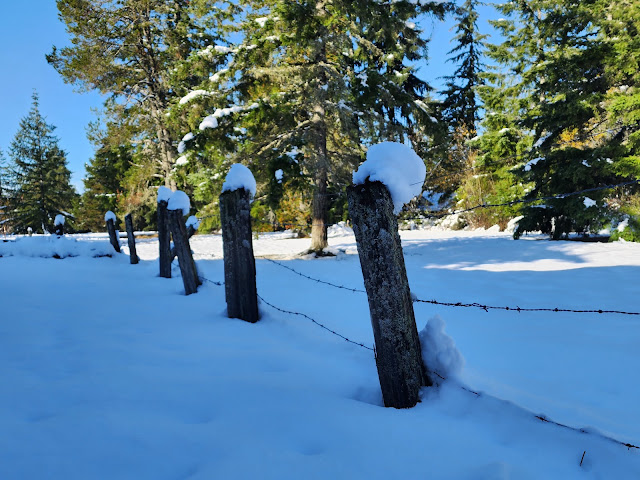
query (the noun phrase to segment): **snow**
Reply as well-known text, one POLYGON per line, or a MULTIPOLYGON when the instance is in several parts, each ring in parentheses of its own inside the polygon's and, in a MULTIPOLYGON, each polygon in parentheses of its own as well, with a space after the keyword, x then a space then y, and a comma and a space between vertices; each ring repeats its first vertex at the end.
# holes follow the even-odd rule
POLYGON ((179 104, 183 105, 191 101, 192 100, 202 96, 207 96, 211 94, 208 91, 204 90, 194 90, 189 93, 185 96, 180 99, 179 104))
POLYGON ((14 241, 8 242, 0 242, 0 257, 9 257, 13 256, 18 257, 64 258, 73 257, 99 257, 115 255, 116 253, 111 244, 107 241, 95 241, 91 242, 79 241, 69 236, 58 237, 46 235, 40 236, 32 236, 20 237, 14 241))
POLYGON ((54 226, 60 225, 64 225, 65 223, 65 216, 61 214, 57 214, 54 221, 54 226))
POLYGON ((456 377, 461 373, 464 366, 464 359, 460 351, 456 348, 454 340, 450 336, 445 333, 445 322, 438 314, 429 320, 424 328, 419 334, 422 351, 423 362, 429 371, 435 372, 440 376, 446 378, 456 377))
POLYGON ((543 159, 542 157, 538 157, 533 159, 526 164, 524 168, 525 171, 530 171, 532 167, 532 166, 536 165, 540 160, 544 160, 543 159))
POLYGON ((191 208, 190 201, 188 195, 182 191, 178 190, 172 193, 169 199, 167 209, 170 210, 182 210, 183 215, 188 215, 191 208))
MULTIPOLYGON (((640 413, 637 408, 640 326, 633 318, 613 315, 489 311, 414 303, 418 330, 438 314, 467 362, 456 378, 422 390, 422 402, 409 411, 383 408, 374 357, 370 351, 348 343, 299 316, 287 315, 262 304, 263 317, 255 326, 225 316, 224 288, 205 282, 197 294, 185 297, 177 266, 172 280, 157 277, 158 239, 139 239, 136 246, 142 263, 131 266, 125 254, 102 259, 83 256, 61 260, 18 255, 2 257, 3 320, 0 326, 0 374, 7 386, 0 396, 0 479, 138 479, 190 478, 279 479, 295 478, 438 479, 640 479, 640 453, 601 438, 599 432, 639 445, 640 413), (539 421, 536 413, 573 427, 586 427, 586 434, 539 421)), ((434 229, 401 232, 410 289, 419 297, 500 305, 616 308, 634 310, 638 299, 637 273, 640 262, 640 245, 627 242, 610 244, 513 240, 507 234, 482 231, 454 232, 434 229)), ((352 234, 329 239, 338 257, 307 261, 298 255, 310 242, 282 232, 254 238, 258 293, 274 305, 308 315, 347 337, 371 346, 373 341, 366 295, 307 280, 262 258, 267 255, 309 276, 362 290, 362 275, 352 234)), ((224 280, 221 236, 197 235, 190 241, 200 273, 210 280, 224 280)), ((78 244, 107 244, 106 235, 75 235, 78 244)), ((22 240, 0 244, 0 248, 14 248, 22 240)))
POLYGON ((239 189, 244 189, 250 192, 252 198, 256 193, 256 181, 251 171, 245 166, 241 164, 233 164, 228 172, 222 187, 222 192, 233 191, 239 189))
POLYGON ((168 202, 172 194, 172 190, 167 187, 163 186, 159 186, 161 187, 158 187, 157 197, 157 201, 158 203, 162 201, 168 202))
POLYGON ((217 119, 224 117, 247 110, 255 108, 252 103, 252 105, 248 107, 243 107, 235 105, 231 107, 221 109, 217 108, 212 115, 210 115, 204 118, 199 127, 200 130, 204 130, 208 128, 218 128, 218 123, 217 119))
POLYGON ((109 210, 105 213, 104 218, 105 222, 107 222, 110 220, 116 221, 116 217, 115 213, 109 210))
POLYGON ((188 217, 186 224, 187 227, 191 226, 194 230, 198 230, 199 226, 200 226, 200 222, 197 217, 192 215, 193 216, 188 217))
POLYGON ((353 174, 353 184, 362 184, 368 179, 372 181, 379 181, 386 185, 391 195, 394 206, 394 212, 399 213, 403 205, 421 193, 426 174, 426 166, 420 157, 408 146, 393 142, 384 142, 370 147, 367 153, 367 158, 353 174))
POLYGON ((628 227, 629 223, 629 218, 625 218, 624 220, 617 225, 616 229, 618 232, 622 232, 628 227))
POLYGON ((585 197, 583 202, 585 207, 588 208, 596 205, 596 201, 593 200, 588 197, 585 197))
POLYGON ((263 29, 266 24, 266 23, 269 19, 269 17, 259 17, 255 19, 255 22, 263 29))
POLYGON ((283 178, 283 170, 281 169, 279 169, 274 172, 274 174, 275 178, 278 183, 281 183, 283 178))
POLYGON ((182 155, 176 160, 175 164, 178 166, 186 165, 188 162, 188 158, 186 155, 182 155))
POLYGON ((181 154, 185 151, 186 147, 186 142, 193 139, 194 138, 194 134, 190 132, 185 135, 184 136, 178 146, 178 152, 181 154))
POLYGON ((230 53, 233 51, 230 47, 218 45, 217 44, 214 48, 215 52, 222 54, 225 54, 230 53))

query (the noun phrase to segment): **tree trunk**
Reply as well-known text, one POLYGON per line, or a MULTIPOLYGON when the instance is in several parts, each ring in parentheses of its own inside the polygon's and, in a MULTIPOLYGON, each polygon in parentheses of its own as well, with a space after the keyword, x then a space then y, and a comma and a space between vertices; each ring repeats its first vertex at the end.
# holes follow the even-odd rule
POLYGON ((239 318, 252 323, 257 322, 259 318, 257 300, 255 260, 253 255, 250 209, 250 193, 244 189, 224 192, 219 196, 223 242, 225 288, 228 318, 239 318))
POLYGON ((357 242, 359 256, 369 303, 371 321, 374 333, 376 352, 376 363, 385 406, 399 408, 410 408, 418 402, 420 387, 432 384, 423 365, 420 345, 398 229, 397 219, 393 211, 393 204, 388 190, 381 182, 368 182, 364 184, 348 187, 347 194, 350 213, 357 242))
POLYGON ((171 278, 171 266, 172 258, 170 242, 171 244, 171 235, 169 226, 168 211, 167 209, 168 201, 159 201, 157 205, 158 241, 159 239, 159 263, 160 277, 167 278, 171 278))

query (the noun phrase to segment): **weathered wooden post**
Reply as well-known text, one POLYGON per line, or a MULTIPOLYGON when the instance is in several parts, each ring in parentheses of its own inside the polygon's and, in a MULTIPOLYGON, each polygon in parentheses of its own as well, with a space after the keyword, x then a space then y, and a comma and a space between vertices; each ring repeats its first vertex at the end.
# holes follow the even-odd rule
POLYGON ((64 231, 65 217, 61 214, 59 214, 55 216, 54 225, 55 235, 60 236, 64 235, 64 231))
POLYGON ((108 211, 105 215, 105 220, 109 236, 110 242, 116 252, 121 253, 118 235, 117 231, 115 227, 116 215, 112 211, 108 211))
POLYGON ((125 216, 125 223, 127 234, 129 251, 130 253, 130 264, 139 264, 139 257, 137 256, 134 233, 133 222, 131 212, 125 216))
POLYGON ((173 192, 167 187, 162 186, 158 188, 157 203, 157 221, 159 249, 159 269, 160 277, 171 278, 171 263, 173 257, 171 253, 171 234, 169 226, 169 221, 167 208, 168 202, 173 192))
POLYGON ((252 323, 258 322, 259 317, 257 297, 255 259, 253 254, 250 209, 251 200, 255 192, 256 185, 254 177, 247 167, 240 164, 233 164, 223 185, 222 193, 219 198, 223 243, 225 282, 225 294, 227 306, 227 315, 231 318, 239 318, 252 323))
MULTIPOLYGON (((352 220, 370 311, 376 350, 376 363, 385 407, 410 408, 418 402, 420 387, 432 385, 422 360, 421 350, 399 234, 394 202, 387 186, 379 181, 370 181, 367 168, 363 168, 353 176, 361 172, 358 184, 348 187, 347 192, 349 211, 352 220)), ((393 167, 403 169, 402 165, 397 164, 393 167)), ((377 151, 373 146, 368 153, 377 151)), ((416 157, 424 169, 422 160, 416 157)))
POLYGON ((197 292, 197 288, 200 283, 197 273, 195 262, 193 259, 186 228, 183 217, 189 213, 190 203, 187 195, 181 191, 176 191, 171 196, 167 206, 169 226, 173 239, 175 251, 178 258, 186 296, 197 292))

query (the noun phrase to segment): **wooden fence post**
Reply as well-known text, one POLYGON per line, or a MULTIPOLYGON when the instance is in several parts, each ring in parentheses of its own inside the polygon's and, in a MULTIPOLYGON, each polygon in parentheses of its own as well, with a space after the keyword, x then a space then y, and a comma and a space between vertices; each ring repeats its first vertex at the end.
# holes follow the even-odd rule
POLYGON ((223 192, 219 198, 223 243, 225 286, 225 292, 228 318, 239 318, 249 322, 254 323, 259 320, 257 297, 255 259, 253 255, 250 209, 251 193, 243 188, 223 192))
POLYGON ((393 211, 393 203, 387 187, 379 182, 371 182, 367 180, 364 184, 347 187, 348 205, 354 231, 368 299, 376 349, 376 363, 385 406, 399 408, 411 408, 418 402, 420 387, 432 384, 423 365, 419 340, 403 255, 396 216, 393 211))
POLYGON ((200 283, 190 247, 185 224, 183 218, 183 213, 180 208, 175 210, 168 210, 169 225, 173 239, 175 251, 178 258, 186 296, 197 292, 197 288, 200 283))
POLYGON ((125 224, 127 232, 129 252, 130 252, 130 264, 139 264, 139 258, 137 255, 135 241, 134 231, 132 217, 131 212, 125 216, 125 224))
POLYGON ((59 236, 63 236, 64 234, 64 230, 65 218, 63 215, 59 214, 55 217, 54 223, 54 227, 55 235, 59 236))
POLYGON ((112 211, 108 211, 105 215, 105 219, 111 245, 112 245, 116 252, 121 253, 119 240, 115 225, 116 216, 112 211))
MULTIPOLYGON (((168 196, 162 198, 159 190, 157 206, 157 215, 159 250, 159 265, 160 277, 167 278, 171 278, 171 264, 172 260, 171 247, 171 234, 169 226, 168 209, 168 196)), ((168 194, 172 193, 169 189, 168 194)))

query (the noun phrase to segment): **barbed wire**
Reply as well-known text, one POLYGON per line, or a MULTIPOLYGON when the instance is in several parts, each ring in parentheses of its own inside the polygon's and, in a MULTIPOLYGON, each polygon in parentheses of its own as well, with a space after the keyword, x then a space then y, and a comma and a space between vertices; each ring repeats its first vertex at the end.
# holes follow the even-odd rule
MULTIPOLYGON (((603 309, 578 309, 551 307, 543 307, 539 308, 531 307, 523 308, 518 306, 514 307, 506 306, 495 306, 483 304, 476 302, 444 302, 436 300, 424 300, 417 297, 412 292, 412 301, 415 303, 421 303, 441 306, 452 307, 477 308, 489 313, 489 310, 500 310, 520 313, 525 312, 542 312, 565 313, 577 313, 616 314, 634 316, 640 316, 640 312, 603 309)), ((272 259, 264 258, 266 260, 290 271, 302 277, 320 284, 324 284, 332 287, 349 291, 356 293, 367 293, 364 290, 348 287, 312 277, 296 270, 293 268, 272 259)))
MULTIPOLYGON (((594 435, 621 446, 625 446, 628 450, 635 449, 640 450, 640 447, 628 442, 625 442, 606 435, 581 428, 573 427, 556 421, 543 414, 532 414, 534 418, 546 423, 579 433, 594 435)), ((303 313, 284 309, 276 306, 264 299, 261 295, 257 295, 261 302, 279 312, 303 317, 321 328, 353 345, 363 348, 369 351, 375 352, 375 348, 369 347, 363 343, 354 341, 330 328, 309 316, 303 313)), ((482 393, 474 390, 462 384, 456 382, 452 384, 458 388, 479 398, 484 395, 482 393)), ((277 262, 273 262, 307 278, 331 285, 331 283, 318 280, 298 272, 277 262)), ((224 286, 223 282, 214 281, 200 275, 200 279, 218 286, 224 286)), ((449 380, 436 371, 426 369, 430 374, 436 376, 444 382, 449 380)), ((356 292, 361 292, 361 290, 353 289, 346 287, 341 287, 356 292)))

